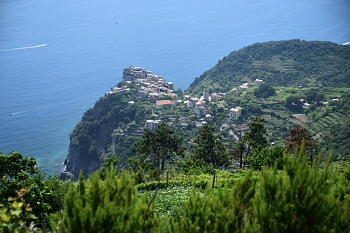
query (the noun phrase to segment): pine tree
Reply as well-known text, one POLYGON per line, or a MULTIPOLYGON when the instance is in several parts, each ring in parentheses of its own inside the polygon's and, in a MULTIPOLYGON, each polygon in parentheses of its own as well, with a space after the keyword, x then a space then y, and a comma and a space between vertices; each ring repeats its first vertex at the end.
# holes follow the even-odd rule
POLYGON ((171 153, 182 156, 184 149, 181 145, 182 138, 176 135, 174 131, 167 126, 163 121, 159 126, 154 132, 144 128, 144 133, 139 141, 134 144, 133 150, 138 153, 147 155, 149 160, 153 162, 153 163, 157 169, 164 170, 165 166, 165 161, 167 160, 171 153))
POLYGON ((265 136, 266 132, 266 129, 264 125, 264 119, 259 117, 255 117, 254 120, 249 123, 248 122, 249 130, 245 132, 242 138, 243 143, 245 144, 247 149, 246 156, 248 156, 254 152, 254 150, 260 150, 268 146, 268 142, 265 136))
POLYGON ((221 136, 216 134, 214 134, 214 127, 207 124, 206 124, 199 128, 199 132, 198 136, 194 139, 195 147, 193 151, 194 156, 198 159, 202 159, 206 162, 211 164, 215 167, 225 164, 227 162, 227 158, 224 145, 221 141, 221 136))

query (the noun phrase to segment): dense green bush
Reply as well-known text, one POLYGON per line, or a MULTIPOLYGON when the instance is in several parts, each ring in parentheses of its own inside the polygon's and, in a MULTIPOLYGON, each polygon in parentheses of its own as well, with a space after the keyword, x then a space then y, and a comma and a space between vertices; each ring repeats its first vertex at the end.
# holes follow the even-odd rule
POLYGON ((78 184, 71 185, 65 197, 65 206, 62 220, 58 227, 59 232, 149 232, 153 229, 157 229, 159 222, 154 211, 154 205, 151 198, 145 193, 139 201, 137 198, 137 192, 130 174, 126 172, 116 177, 116 174, 113 167, 104 181, 101 180, 98 172, 96 172, 85 182, 81 173, 78 184))
POLYGON ((329 162, 321 170, 319 162, 311 166, 305 160, 305 156, 301 153, 296 157, 285 157, 284 170, 264 168, 256 182, 252 178, 251 172, 240 182, 235 184, 232 189, 219 189, 218 195, 214 196, 208 192, 203 195, 195 191, 191 194, 188 201, 177 212, 177 217, 171 226, 172 232, 273 232, 349 232, 350 228, 349 215, 350 200, 349 181, 342 175, 333 171, 329 162))
POLYGON ((275 146, 271 147, 267 147, 259 151, 255 151, 252 155, 248 156, 245 160, 245 162, 249 164, 252 169, 256 170, 260 170, 264 167, 272 167, 276 164, 278 170, 279 168, 279 170, 283 169, 283 157, 285 153, 285 149, 284 146, 275 146))
POLYGON ((276 93, 275 89, 269 84, 263 84, 259 85, 257 89, 254 90, 254 95, 258 98, 269 98, 271 96, 275 95, 276 93))
POLYGON ((23 203, 29 204, 33 214, 38 218, 33 221, 41 228, 46 229, 50 229, 48 215, 51 213, 59 211, 63 208, 63 199, 66 192, 67 186, 71 181, 60 181, 57 176, 50 177, 46 177, 44 173, 37 167, 36 160, 30 157, 24 157, 19 153, 14 151, 8 154, 0 153, 0 204, 9 207, 8 198, 13 198, 17 196, 19 191, 23 189, 26 190, 21 197, 23 203))

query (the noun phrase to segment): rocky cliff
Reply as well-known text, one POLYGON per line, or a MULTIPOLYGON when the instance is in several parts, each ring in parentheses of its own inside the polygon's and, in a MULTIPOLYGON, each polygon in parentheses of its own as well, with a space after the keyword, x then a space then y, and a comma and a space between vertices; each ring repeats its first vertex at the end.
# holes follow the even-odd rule
MULTIPOLYGON (((60 175, 61 179, 70 179, 77 180, 81 169, 86 177, 101 166, 101 164, 107 156, 114 154, 118 155, 120 164, 124 165, 128 157, 134 154, 131 150, 132 145, 142 132, 141 124, 145 115, 148 111, 146 107, 147 103, 142 102, 137 98, 136 93, 137 87, 133 84, 129 84, 127 87, 115 88, 97 101, 93 107, 84 113, 81 120, 76 126, 70 136, 70 143, 67 157, 64 162, 65 166, 60 175)), ((117 85, 121 86, 121 83, 117 85)))
POLYGON ((105 97, 96 102, 95 106, 84 113, 80 122, 74 129, 70 136, 70 143, 67 157, 64 163, 65 167, 60 176, 63 179, 77 179, 79 175, 80 170, 82 170, 85 177, 92 172, 100 167, 101 163, 106 155, 108 150, 107 145, 111 143, 111 135, 118 120, 106 122, 105 116, 111 109, 111 103, 109 99, 105 97))

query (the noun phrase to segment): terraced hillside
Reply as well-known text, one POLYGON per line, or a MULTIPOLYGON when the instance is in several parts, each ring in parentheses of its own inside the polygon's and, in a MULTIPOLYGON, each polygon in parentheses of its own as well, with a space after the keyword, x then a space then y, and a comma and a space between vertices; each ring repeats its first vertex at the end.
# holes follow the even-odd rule
POLYGON ((304 86, 321 85, 331 87, 350 87, 350 47, 329 42, 293 40, 287 41, 274 41, 262 43, 256 43, 231 53, 218 62, 214 67, 206 71, 191 84, 188 93, 200 93, 204 87, 211 91, 226 92, 238 83, 251 82, 257 78, 262 79, 270 84, 282 86, 304 86))

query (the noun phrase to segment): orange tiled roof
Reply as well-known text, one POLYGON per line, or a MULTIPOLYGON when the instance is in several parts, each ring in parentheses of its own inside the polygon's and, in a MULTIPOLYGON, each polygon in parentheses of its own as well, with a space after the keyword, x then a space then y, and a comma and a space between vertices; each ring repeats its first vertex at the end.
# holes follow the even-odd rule
POLYGON ((159 100, 155 102, 158 104, 156 105, 169 105, 173 103, 169 100, 159 100))

